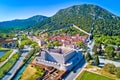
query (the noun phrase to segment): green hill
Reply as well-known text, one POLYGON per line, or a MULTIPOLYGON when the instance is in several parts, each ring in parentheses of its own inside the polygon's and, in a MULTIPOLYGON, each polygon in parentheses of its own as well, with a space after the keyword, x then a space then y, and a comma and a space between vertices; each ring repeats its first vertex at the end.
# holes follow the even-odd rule
MULTIPOLYGON (((95 35, 102 35, 100 34, 107 35, 120 35, 120 19, 119 17, 104 9, 96 5, 88 4, 83 4, 81 5, 77 5, 63 9, 60 10, 53 16, 44 20, 43 21, 36 24, 32 26, 32 30, 34 28, 36 30, 45 30, 45 29, 49 31, 50 30, 57 30, 63 28, 69 27, 70 24, 74 24, 78 26, 84 30, 88 32, 90 32, 91 27, 94 20, 94 23, 95 27, 93 33, 95 35), (95 21, 94 19, 95 17, 95 21)), ((69 31, 69 28, 68 29, 69 31)))
POLYGON ((30 27, 28 26, 32 26, 32 25, 45 19, 46 17, 47 19, 47 17, 39 15, 37 15, 30 18, 26 19, 20 19, 22 20, 16 19, 17 20, 8 21, 0 22, 0 31, 3 32, 8 32, 12 30, 20 29, 24 29, 30 27))

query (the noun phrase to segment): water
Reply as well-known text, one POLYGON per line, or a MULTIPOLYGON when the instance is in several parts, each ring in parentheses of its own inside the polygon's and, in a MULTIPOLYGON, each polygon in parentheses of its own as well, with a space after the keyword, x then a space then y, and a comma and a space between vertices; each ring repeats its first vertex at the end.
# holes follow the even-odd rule
POLYGON ((5 51, 0 51, 0 56, 2 56, 8 51, 3 50, 5 51))
POLYGON ((14 80, 19 80, 19 79, 24 71, 27 67, 27 64, 25 64, 18 72, 13 79, 14 80))
POLYGON ((19 80, 19 78, 20 78, 22 74, 25 70, 29 64, 28 63, 33 59, 31 58, 20 68, 22 69, 19 69, 15 76, 14 75, 13 80, 19 80))

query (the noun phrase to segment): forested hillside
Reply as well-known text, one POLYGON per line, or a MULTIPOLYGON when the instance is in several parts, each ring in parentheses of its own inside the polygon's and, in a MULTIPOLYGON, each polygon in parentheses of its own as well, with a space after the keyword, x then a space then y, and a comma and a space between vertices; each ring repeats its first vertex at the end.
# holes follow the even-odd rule
POLYGON ((50 30, 55 30, 63 28, 69 27, 70 24, 74 24, 78 26, 84 30, 88 32, 90 31, 93 21, 95 26, 93 33, 95 35, 102 35, 100 34, 107 35, 120 35, 120 18, 106 10, 96 5, 88 4, 83 4, 81 5, 77 5, 64 9, 59 10, 56 14, 48 19, 45 20, 39 23, 32 26, 33 29, 34 27, 37 31, 39 29, 40 31, 45 29, 50 30))
POLYGON ((41 21, 45 19, 46 17, 47 19, 47 17, 39 15, 35 15, 37 16, 34 16, 30 18, 26 19, 20 19, 22 20, 17 19, 19 20, 14 20, 10 21, 0 22, 0 32, 8 32, 19 29, 24 29, 29 27, 36 23, 41 21))

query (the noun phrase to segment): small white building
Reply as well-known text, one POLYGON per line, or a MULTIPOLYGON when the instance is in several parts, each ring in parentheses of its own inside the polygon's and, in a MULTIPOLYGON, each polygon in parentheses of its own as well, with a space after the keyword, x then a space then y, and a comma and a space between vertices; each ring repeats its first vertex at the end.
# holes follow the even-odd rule
POLYGON ((35 60, 36 62, 37 63, 48 66, 54 67, 60 70, 70 70, 75 66, 82 60, 83 56, 81 52, 79 51, 74 50, 76 49, 64 47, 58 47, 60 48, 51 49, 42 51, 41 53, 41 57, 39 59, 37 56, 35 60))

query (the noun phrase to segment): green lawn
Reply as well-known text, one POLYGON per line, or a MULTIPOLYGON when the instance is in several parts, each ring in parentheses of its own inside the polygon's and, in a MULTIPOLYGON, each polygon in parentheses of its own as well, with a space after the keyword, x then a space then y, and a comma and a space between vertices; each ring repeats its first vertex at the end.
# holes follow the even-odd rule
POLYGON ((76 80, 115 80, 101 75, 96 74, 86 71, 83 72, 83 73, 78 76, 76 80))
POLYGON ((0 79, 3 75, 4 76, 5 73, 9 71, 9 70, 14 64, 20 55, 21 54, 17 53, 15 54, 9 59, 7 63, 3 65, 0 69, 0 79))
POLYGON ((4 61, 9 57, 12 52, 12 50, 11 50, 7 52, 2 56, 0 58, 0 63, 4 61))
POLYGON ((11 50, 8 48, 4 48, 0 47, 0 50, 11 50))

